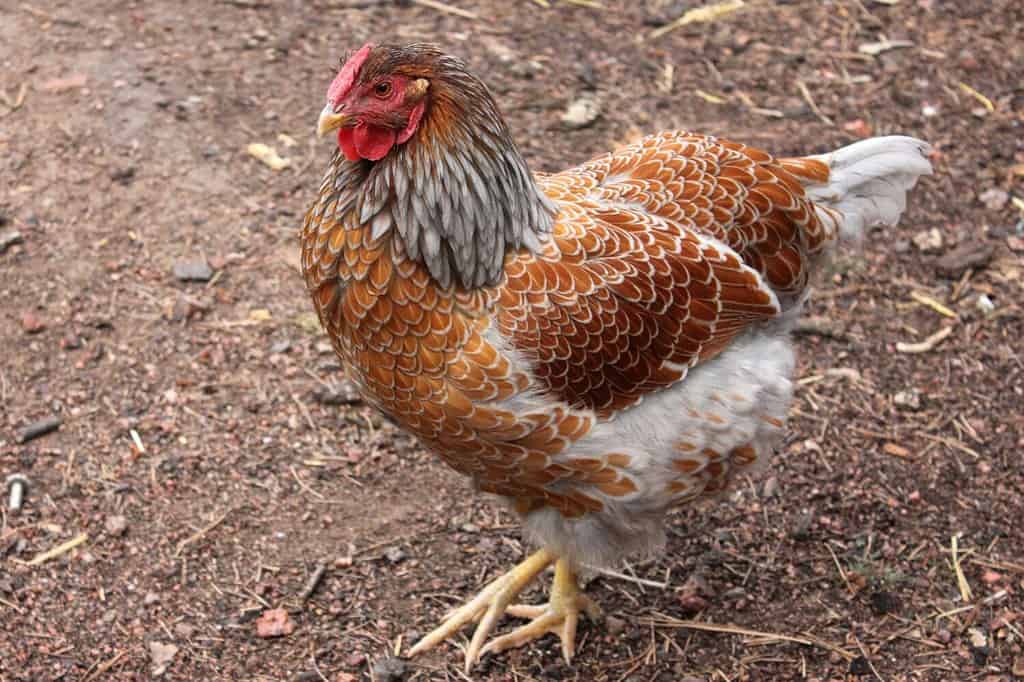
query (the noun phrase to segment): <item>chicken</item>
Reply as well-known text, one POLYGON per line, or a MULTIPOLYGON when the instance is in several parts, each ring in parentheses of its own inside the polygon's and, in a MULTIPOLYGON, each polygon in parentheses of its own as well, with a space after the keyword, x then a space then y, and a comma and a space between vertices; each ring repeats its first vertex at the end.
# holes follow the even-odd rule
POLYGON ((856 240, 870 226, 895 223, 918 176, 931 173, 926 143, 907 137, 870 138, 826 155, 778 159, 751 147, 689 132, 662 132, 558 174, 531 174, 486 86, 457 59, 427 45, 365 45, 350 56, 330 85, 318 125, 320 135, 336 131, 338 146, 301 231, 302 271, 320 321, 367 402, 387 414, 481 490, 506 500, 539 550, 455 611, 411 650, 412 655, 431 648, 472 622, 479 621, 466 653, 466 671, 487 651, 498 652, 552 632, 560 636, 564 658, 572 659, 578 615, 599 613, 576 582, 581 567, 611 565, 630 554, 656 551, 663 541, 666 511, 724 490, 737 475, 765 465, 783 429, 793 390, 794 355, 789 335, 816 265, 841 239, 856 240), (553 564, 554 576, 549 602, 542 606, 513 605, 525 585, 553 564), (526 624, 485 644, 503 614, 528 619, 526 624))

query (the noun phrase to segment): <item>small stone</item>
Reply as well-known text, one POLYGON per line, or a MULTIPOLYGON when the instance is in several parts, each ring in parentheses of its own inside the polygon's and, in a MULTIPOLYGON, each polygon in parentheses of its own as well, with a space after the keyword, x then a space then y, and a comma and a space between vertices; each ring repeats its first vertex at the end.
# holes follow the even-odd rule
POLYGON ((562 125, 568 129, 575 130, 585 128, 593 124, 600 115, 601 109, 599 101, 595 97, 585 95, 573 101, 567 108, 561 118, 562 125))
POLYGON ((344 380, 339 382, 333 382, 326 386, 319 387, 313 391, 313 397, 317 402, 327 405, 353 405, 361 403, 362 399, 357 386, 351 380, 344 380))
POLYGON ((764 483, 762 491, 762 498, 769 499, 774 497, 778 494, 779 486, 778 479, 774 476, 770 476, 764 483))
POLYGON ((474 534, 480 532, 480 527, 470 522, 468 522, 461 525, 460 529, 464 532, 474 534))
POLYGON ((111 168, 109 175, 113 181, 126 185, 134 178, 137 169, 132 165, 111 168))
POLYGON ((21 318, 21 326, 25 333, 30 334, 36 334, 41 332, 46 328, 46 324, 41 317, 37 315, 34 311, 26 311, 21 318))
POLYGON ((372 679, 376 682, 399 682, 406 676, 408 665, 404 660, 394 657, 387 657, 376 662, 372 667, 371 673, 372 679))
POLYGON ((10 246, 22 243, 23 237, 19 231, 13 230, 6 230, 1 232, 0 233, 0 254, 4 253, 10 246))
POLYGON ((952 633, 947 629, 944 628, 936 631, 935 635, 936 639, 942 643, 947 644, 951 641, 952 637, 952 633))
POLYGON ((971 646, 975 648, 982 648, 986 647, 988 643, 986 634, 980 629, 972 626, 968 631, 971 646))
POLYGON ((182 622, 174 625, 173 629, 175 634, 180 637, 187 639, 193 636, 196 630, 195 626, 182 622))
POLYGON ((863 656, 858 656, 850 661, 849 671, 850 675, 859 676, 871 675, 872 671, 869 661, 863 656))
POLYGON ((936 228, 922 231, 914 235, 912 241, 921 253, 932 253, 940 251, 944 244, 943 234, 936 228))
POLYGON ((1001 189, 993 187, 981 193, 978 197, 979 201, 987 208, 994 211, 1004 208, 1009 201, 1010 197, 1008 193, 1001 189))
POLYGON ((877 615, 883 615, 895 612, 899 610, 900 604, 898 597, 892 593, 884 590, 879 590, 872 593, 870 597, 870 601, 872 609, 877 615))
POLYGON ((969 269, 977 270, 986 266, 991 260, 995 251, 995 244, 981 241, 963 243, 940 258, 935 262, 936 273, 941 276, 953 279, 958 279, 969 269))
POLYGON ((387 561, 392 564, 397 564, 406 559, 407 555, 401 548, 393 547, 386 551, 384 556, 387 561))
POLYGON ((205 258, 201 259, 195 259, 176 262, 173 268, 173 273, 176 278, 181 281, 194 281, 205 282, 210 280, 213 275, 213 270, 208 263, 205 258))
POLYGON ((105 529, 108 534, 115 537, 121 536, 126 532, 128 525, 126 517, 122 515, 111 515, 106 518, 105 523, 105 529))
POLYGON ((995 310, 995 305, 992 301, 986 294, 982 293, 977 297, 975 305, 981 313, 985 316, 991 315, 995 310))
POLYGON ((988 569, 983 573, 982 577, 982 581, 990 585, 1000 582, 1003 578, 1002 574, 999 573, 990 569, 988 569))
POLYGON ((921 404, 921 397, 920 393, 916 388, 904 391, 900 391, 893 395, 893 404, 897 407, 912 411, 920 410, 921 404))
POLYGON ((159 594, 153 591, 145 593, 143 600, 144 605, 152 605, 158 603, 161 599, 159 594))
POLYGON ((605 627, 608 633, 613 636, 617 636, 626 630, 627 622, 620 618, 613 616, 609 616, 605 618, 605 627))
POLYGON ((284 636, 291 634, 295 629, 295 623, 291 620, 287 611, 282 608, 265 610, 256 621, 256 633, 259 638, 270 638, 284 636))
POLYGON ((278 341, 271 345, 270 350, 271 354, 282 354, 288 352, 291 348, 292 345, 290 339, 285 339, 278 341))
POLYGON ((813 519, 813 512, 804 512, 796 521, 790 533, 793 538, 797 540, 807 540, 810 536, 810 529, 813 519))
POLYGON ((73 333, 69 333, 61 339, 60 344, 61 349, 66 350, 76 350, 82 347, 82 339, 73 333))
POLYGON ((870 137, 872 133, 872 130, 870 125, 862 119, 855 119, 844 124, 842 129, 858 137, 865 138, 870 137))

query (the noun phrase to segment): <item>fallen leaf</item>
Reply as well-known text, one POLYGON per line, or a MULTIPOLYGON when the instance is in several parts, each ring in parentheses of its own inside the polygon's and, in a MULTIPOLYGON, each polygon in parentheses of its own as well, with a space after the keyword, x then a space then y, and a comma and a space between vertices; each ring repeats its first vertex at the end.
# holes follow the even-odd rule
POLYGON ((154 677, 162 675, 170 665, 180 648, 173 644, 166 644, 156 641, 149 642, 149 651, 152 665, 151 672, 154 677))
POLYGON ((289 160, 278 155, 277 151, 273 148, 261 143, 250 143, 247 148, 247 152, 252 156, 274 170, 279 171, 291 165, 289 160))
POLYGON ((285 609, 279 608, 265 611, 256 621, 256 626, 257 636, 264 638, 268 638, 284 636, 291 634, 295 628, 294 622, 290 620, 288 612, 285 609))

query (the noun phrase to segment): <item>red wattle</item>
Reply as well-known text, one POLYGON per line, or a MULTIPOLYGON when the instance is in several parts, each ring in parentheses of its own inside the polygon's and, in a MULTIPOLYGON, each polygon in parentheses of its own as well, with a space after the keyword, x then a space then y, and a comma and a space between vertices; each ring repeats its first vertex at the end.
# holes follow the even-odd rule
POLYGON ((348 160, 352 161, 356 161, 360 159, 354 139, 354 129, 349 127, 342 127, 338 132, 338 140, 339 146, 348 160))
POLYGON ((373 161, 377 161, 386 156, 396 141, 396 132, 389 128, 375 126, 359 123, 354 129, 353 137, 356 151, 360 157, 373 161))

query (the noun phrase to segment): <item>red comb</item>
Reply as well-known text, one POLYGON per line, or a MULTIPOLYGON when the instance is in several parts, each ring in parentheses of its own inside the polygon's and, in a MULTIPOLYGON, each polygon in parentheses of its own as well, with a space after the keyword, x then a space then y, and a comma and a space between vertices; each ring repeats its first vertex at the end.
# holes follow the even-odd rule
POLYGON ((327 92, 327 104, 335 104, 347 94, 351 88, 360 69, 374 46, 372 43, 367 43, 352 55, 346 62, 331 84, 327 92))

